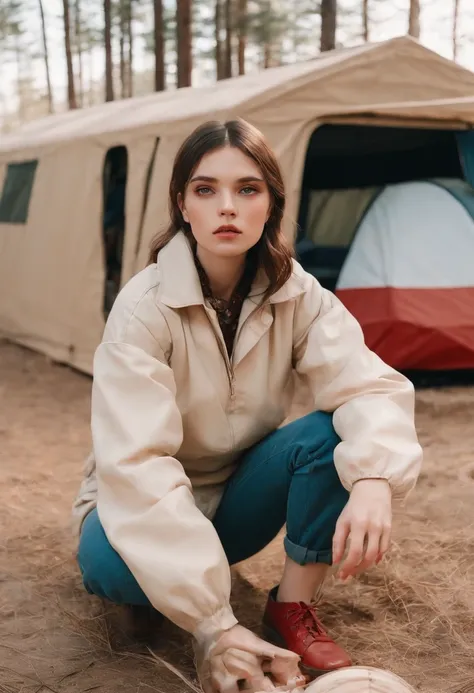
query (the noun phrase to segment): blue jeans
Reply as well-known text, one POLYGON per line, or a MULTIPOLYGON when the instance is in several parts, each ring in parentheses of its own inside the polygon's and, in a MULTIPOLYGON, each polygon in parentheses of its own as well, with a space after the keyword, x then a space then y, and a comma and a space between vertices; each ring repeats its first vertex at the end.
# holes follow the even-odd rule
MULTIPOLYGON (((228 483, 213 522, 230 564, 241 562, 262 550, 279 532, 286 522, 287 532, 284 542, 286 554, 300 565, 318 562, 332 564, 332 540, 337 520, 348 499, 348 494, 341 484, 334 465, 333 454, 339 439, 333 428, 331 415, 320 412, 314 412, 272 433, 245 453, 238 468, 228 483)), ((119 554, 110 546, 99 519, 96 509, 85 518, 82 528, 78 553, 78 560, 85 586, 88 592, 117 603, 139 605, 150 603, 119 554)))

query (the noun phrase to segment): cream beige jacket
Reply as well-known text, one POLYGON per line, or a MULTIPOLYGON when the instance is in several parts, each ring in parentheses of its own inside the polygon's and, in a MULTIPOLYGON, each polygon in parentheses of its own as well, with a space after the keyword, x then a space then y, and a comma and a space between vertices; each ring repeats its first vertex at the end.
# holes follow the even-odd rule
POLYGON ((232 358, 228 357, 215 312, 205 303, 190 247, 181 232, 160 252, 158 262, 141 271, 123 288, 114 305, 95 356, 92 398, 92 433, 94 454, 89 458, 87 474, 74 507, 77 526, 95 504, 108 539, 121 556, 156 609, 198 638, 237 623, 230 606, 230 569, 211 519, 227 479, 233 473, 243 452, 287 420, 316 409, 334 413, 334 426, 342 441, 335 450, 335 464, 343 485, 349 490, 358 479, 372 477, 388 479, 395 496, 404 497, 416 483, 422 456, 414 425, 414 393, 412 385, 365 347, 361 328, 343 305, 295 262, 292 278, 261 307, 265 275, 258 275, 240 316, 232 358))

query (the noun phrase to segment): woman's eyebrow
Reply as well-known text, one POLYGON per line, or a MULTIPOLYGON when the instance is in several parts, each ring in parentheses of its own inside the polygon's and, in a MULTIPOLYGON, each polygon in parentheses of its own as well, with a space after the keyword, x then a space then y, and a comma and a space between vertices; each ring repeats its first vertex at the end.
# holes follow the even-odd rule
MULTIPOLYGON (((219 182, 217 178, 201 175, 193 177, 190 181, 190 183, 198 181, 213 183, 219 182)), ((238 179, 237 180, 238 183, 259 182, 264 182, 263 179, 256 176, 246 176, 238 179)))

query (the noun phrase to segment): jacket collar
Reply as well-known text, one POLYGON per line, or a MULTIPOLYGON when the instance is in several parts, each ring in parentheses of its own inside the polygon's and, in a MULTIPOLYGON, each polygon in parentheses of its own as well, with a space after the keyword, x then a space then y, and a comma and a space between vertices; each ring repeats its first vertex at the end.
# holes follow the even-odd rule
MULTIPOLYGON (((204 304, 204 298, 198 273, 195 264, 192 249, 184 233, 180 230, 159 253, 157 266, 160 276, 160 301, 172 308, 182 308, 194 305, 204 304)), ((294 272, 284 286, 271 296, 268 302, 273 304, 292 300, 304 292, 303 282, 294 272)), ((268 285, 268 279, 264 270, 259 269, 248 298, 258 305, 268 285)))

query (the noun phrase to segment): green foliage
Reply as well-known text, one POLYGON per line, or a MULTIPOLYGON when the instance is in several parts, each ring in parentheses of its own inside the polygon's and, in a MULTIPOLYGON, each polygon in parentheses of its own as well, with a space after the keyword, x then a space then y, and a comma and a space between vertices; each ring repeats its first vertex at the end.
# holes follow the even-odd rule
POLYGON ((3 0, 0 4, 0 50, 4 51, 12 48, 12 40, 23 33, 24 28, 22 11, 24 3, 19 0, 3 0))

